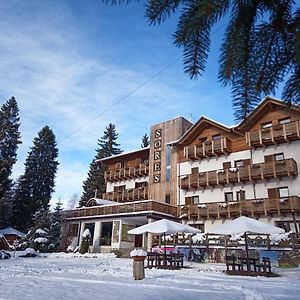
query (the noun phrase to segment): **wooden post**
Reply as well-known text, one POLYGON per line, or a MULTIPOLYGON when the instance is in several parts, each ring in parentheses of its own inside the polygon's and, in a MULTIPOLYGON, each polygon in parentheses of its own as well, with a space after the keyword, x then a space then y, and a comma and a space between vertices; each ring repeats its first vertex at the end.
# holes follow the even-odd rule
POLYGON ((134 280, 141 280, 145 278, 144 261, 145 257, 143 256, 136 256, 134 257, 133 258, 133 276, 134 280))

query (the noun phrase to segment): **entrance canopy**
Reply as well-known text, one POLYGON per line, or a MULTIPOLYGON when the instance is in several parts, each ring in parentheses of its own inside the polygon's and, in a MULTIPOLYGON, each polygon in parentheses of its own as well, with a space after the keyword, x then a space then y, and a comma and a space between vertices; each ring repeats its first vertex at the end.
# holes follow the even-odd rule
POLYGON ((182 224, 172 221, 165 219, 164 219, 150 223, 144 225, 134 229, 128 231, 129 234, 133 234, 136 235, 146 233, 161 234, 165 234, 186 233, 190 233, 194 234, 202 232, 201 231, 197 229, 187 225, 182 224))
POLYGON ((220 226, 211 232, 211 233, 228 235, 236 234, 237 235, 241 235, 246 233, 249 234, 279 234, 284 233, 286 232, 282 229, 278 227, 268 224, 262 222, 254 219, 243 216, 240 217, 235 219, 229 223, 220 226))

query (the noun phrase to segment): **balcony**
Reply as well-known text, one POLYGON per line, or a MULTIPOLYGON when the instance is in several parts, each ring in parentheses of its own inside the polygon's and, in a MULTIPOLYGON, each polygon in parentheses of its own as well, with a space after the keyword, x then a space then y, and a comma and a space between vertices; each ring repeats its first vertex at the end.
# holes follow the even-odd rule
POLYGON ((127 167, 119 169, 113 170, 109 170, 105 172, 105 182, 113 182, 125 180, 133 178, 136 178, 146 176, 149 174, 149 165, 144 164, 140 164, 133 167, 127 167))
POLYGON ((230 202, 222 202, 197 204, 193 204, 185 206, 180 210, 180 214, 186 214, 188 217, 188 219, 202 218, 207 219, 230 218, 237 217, 242 215, 249 216, 271 216, 274 214, 279 215, 283 215, 287 213, 300 213, 300 199, 297 195, 284 198, 276 199, 272 199, 266 198, 264 199, 246 200, 230 202))
POLYGON ((267 180, 273 178, 279 178, 284 177, 297 176, 298 174, 296 161, 293 159, 285 159, 283 160, 253 164, 248 166, 243 167, 226 169, 222 170, 217 170, 205 172, 201 172, 197 174, 191 174, 182 176, 179 181, 179 187, 184 190, 193 189, 204 189, 208 187, 213 187, 218 185, 235 184, 241 182, 255 182, 261 180, 267 180))
POLYGON ((209 141, 206 141, 199 145, 193 145, 184 147, 184 154, 185 158, 193 160, 197 160, 202 159, 208 157, 218 156, 225 155, 232 152, 231 149, 231 140, 230 140, 226 138, 221 138, 221 139, 209 141))
POLYGON ((273 145, 294 141, 300 139, 300 120, 284 124, 280 124, 259 130, 246 133, 246 141, 247 145, 255 148, 264 146, 273 145))
POLYGON ((148 187, 141 187, 139 188, 127 189, 127 190, 112 192, 104 193, 102 197, 103 199, 118 202, 127 202, 141 200, 147 200, 148 198, 148 187))
POLYGON ((171 205, 150 200, 142 201, 127 203, 118 204, 110 205, 102 205, 77 209, 66 211, 64 211, 64 215, 67 219, 88 218, 100 216, 132 214, 140 213, 145 212, 153 212, 160 213, 172 216, 177 216, 177 207, 171 205))

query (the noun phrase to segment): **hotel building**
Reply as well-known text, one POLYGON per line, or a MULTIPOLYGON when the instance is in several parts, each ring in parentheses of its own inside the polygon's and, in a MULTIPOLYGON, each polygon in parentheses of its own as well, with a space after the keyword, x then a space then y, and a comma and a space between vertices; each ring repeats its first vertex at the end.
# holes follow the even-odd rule
POLYGON ((105 164, 107 170, 105 174, 106 190, 101 199, 93 198, 88 201, 87 207, 66 211, 67 221, 72 222, 78 245, 84 229, 89 228, 92 233, 92 251, 104 252, 116 249, 126 252, 135 247, 152 248, 152 235, 144 236, 127 235, 127 231, 137 226, 163 218, 177 220, 208 232, 214 228, 239 216, 244 215, 281 227, 288 231, 300 232, 300 181, 298 177, 298 170, 300 162, 300 108, 293 106, 288 108, 280 101, 267 96, 246 119, 236 126, 229 127, 202 116, 194 125, 183 117, 180 117, 151 126, 150 147, 102 159, 99 163, 105 164))

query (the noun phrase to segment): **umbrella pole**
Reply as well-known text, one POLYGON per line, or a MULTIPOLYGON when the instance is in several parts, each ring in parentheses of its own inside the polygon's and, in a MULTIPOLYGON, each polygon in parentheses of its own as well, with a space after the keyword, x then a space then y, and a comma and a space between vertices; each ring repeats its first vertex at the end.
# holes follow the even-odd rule
POLYGON ((247 237, 247 233, 245 232, 244 236, 245 240, 245 249, 246 253, 247 267, 247 271, 250 271, 249 256, 248 241, 247 237))

